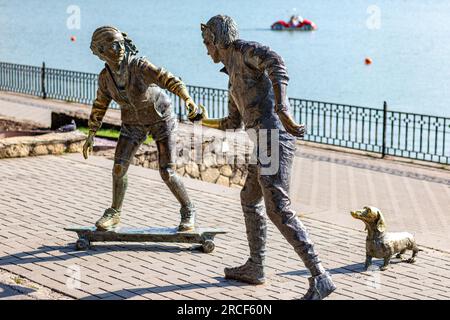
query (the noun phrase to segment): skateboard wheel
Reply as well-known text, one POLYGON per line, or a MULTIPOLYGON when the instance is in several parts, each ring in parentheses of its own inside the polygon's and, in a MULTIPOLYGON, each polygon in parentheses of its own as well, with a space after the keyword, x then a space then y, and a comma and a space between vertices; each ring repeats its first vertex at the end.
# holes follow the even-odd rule
POLYGON ((202 243, 203 252, 207 253, 211 253, 215 248, 215 245, 213 241, 211 240, 205 240, 203 244, 202 243))
POLYGON ((86 239, 78 239, 76 243, 76 249, 79 250, 85 250, 89 249, 90 245, 90 241, 86 239))

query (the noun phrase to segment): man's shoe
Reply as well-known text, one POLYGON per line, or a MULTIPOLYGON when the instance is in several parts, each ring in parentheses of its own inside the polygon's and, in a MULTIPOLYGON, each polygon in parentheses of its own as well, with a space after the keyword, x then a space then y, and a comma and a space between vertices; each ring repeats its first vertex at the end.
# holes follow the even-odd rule
POLYGON ((227 279, 231 279, 240 281, 256 285, 262 284, 265 282, 264 269, 263 265, 254 263, 249 259, 244 265, 236 267, 226 268, 224 270, 226 280, 227 279))
POLYGON ((326 272, 321 275, 309 278, 309 288, 306 294, 302 298, 302 300, 322 300, 333 292, 336 288, 333 282, 329 273, 326 272))
POLYGON ((120 222, 120 211, 118 211, 112 208, 107 208, 109 209, 106 209, 102 217, 97 221, 95 225, 97 228, 97 230, 103 231, 107 231, 115 228, 120 222))

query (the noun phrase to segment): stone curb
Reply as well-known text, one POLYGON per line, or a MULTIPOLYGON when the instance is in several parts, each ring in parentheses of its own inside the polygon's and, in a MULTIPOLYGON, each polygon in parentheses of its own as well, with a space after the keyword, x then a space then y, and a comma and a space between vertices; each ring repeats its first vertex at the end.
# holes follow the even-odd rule
POLYGON ((5 158, 9 158, 33 156, 53 154, 57 154, 81 152, 84 141, 87 136, 79 131, 74 131, 72 132, 51 133, 38 136, 25 136, 0 139, 0 159, 5 158))

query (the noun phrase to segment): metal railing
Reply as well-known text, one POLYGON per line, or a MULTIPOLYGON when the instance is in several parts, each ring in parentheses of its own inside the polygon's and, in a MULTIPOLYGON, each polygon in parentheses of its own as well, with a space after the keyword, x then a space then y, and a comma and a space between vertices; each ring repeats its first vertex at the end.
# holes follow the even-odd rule
MULTIPOLYGON (((443 164, 450 165, 450 118, 388 110, 385 102, 382 109, 300 99, 290 98, 291 112, 297 122, 306 124, 307 128, 305 140, 320 143, 361 150, 378 153, 383 157, 389 155, 426 161, 443 164)), ((0 62, 0 90, 10 91, 34 95, 46 98, 50 98, 90 105, 95 98, 97 87, 98 74, 47 68, 43 65, 39 67, 0 62)), ((226 116, 228 112, 228 90, 187 85, 188 90, 195 102, 205 105, 211 118, 218 118, 226 116)), ((186 120, 187 116, 184 104, 177 96, 169 93, 172 99, 175 112, 180 120, 186 120)), ((120 108, 114 101, 110 108, 120 108)))

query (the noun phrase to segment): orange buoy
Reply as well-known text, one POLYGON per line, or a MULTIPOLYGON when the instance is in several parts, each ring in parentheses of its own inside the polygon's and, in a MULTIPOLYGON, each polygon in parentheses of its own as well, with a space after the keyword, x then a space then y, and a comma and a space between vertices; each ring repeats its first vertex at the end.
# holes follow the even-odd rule
POLYGON ((368 65, 372 64, 372 62, 373 62, 371 58, 367 57, 366 59, 365 57, 365 64, 368 65))
POLYGON ((71 36, 70 39, 73 43, 74 42, 76 41, 76 37, 75 36, 71 36))

